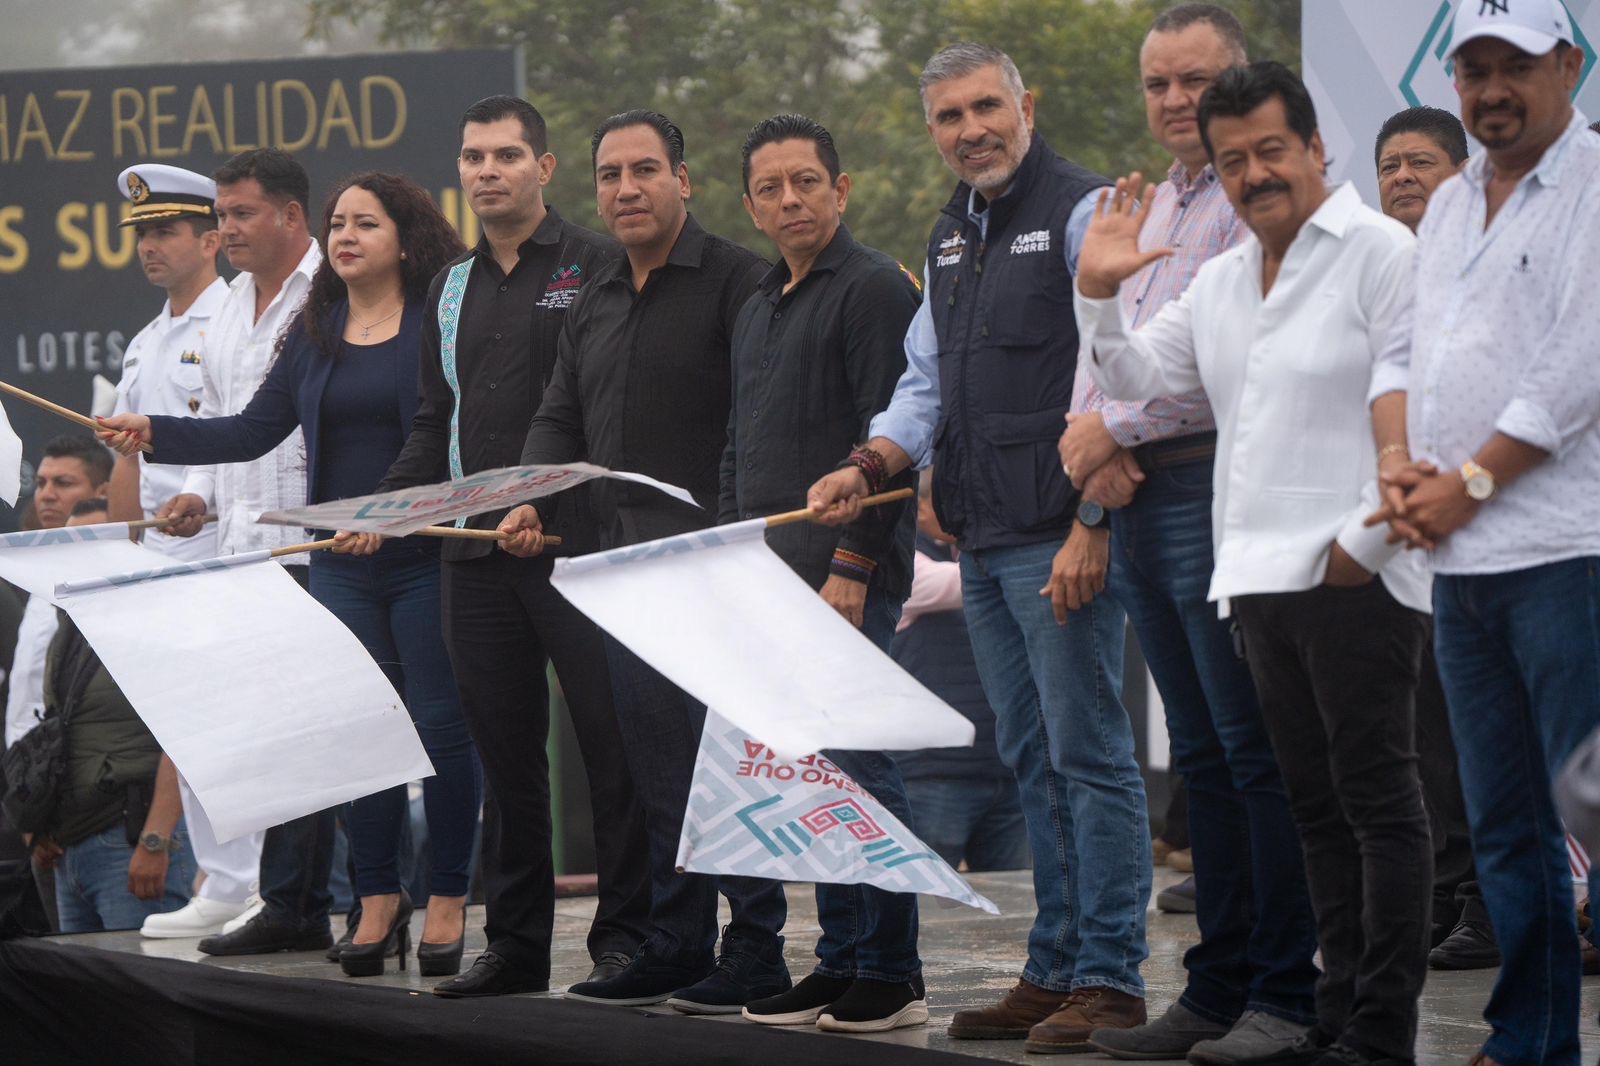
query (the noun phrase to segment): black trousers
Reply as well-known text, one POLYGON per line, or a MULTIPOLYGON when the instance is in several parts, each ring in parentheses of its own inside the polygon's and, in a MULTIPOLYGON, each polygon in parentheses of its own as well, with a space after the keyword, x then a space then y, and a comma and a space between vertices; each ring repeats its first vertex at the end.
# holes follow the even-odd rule
POLYGON ((1348 1046, 1372 1056, 1412 1059, 1417 1026, 1417 1000, 1426 975, 1433 852, 1422 797, 1414 739, 1414 703, 1427 629, 1426 617, 1399 604, 1376 578, 1363 586, 1241 597, 1232 602, 1243 633, 1248 661, 1301 839, 1324 971, 1316 989, 1319 1026, 1348 1046))
MULTIPOLYGON (((337 827, 338 808, 328 808, 267 829, 264 835, 260 862, 259 891, 267 911, 277 923, 310 926, 325 925, 333 900, 329 887, 337 827)), ((309 591, 309 566, 294 565, 284 568, 301 586, 309 591)), ((359 905, 352 908, 359 921, 359 905)))
POLYGON ((649 935, 650 882, 644 821, 626 768, 600 630, 550 586, 551 559, 518 559, 498 550, 484 557, 442 564, 443 633, 459 688, 463 713, 478 749, 497 817, 486 820, 483 859, 488 947, 531 974, 548 976, 554 911, 551 804, 547 742, 550 721, 546 663, 553 663, 565 696, 588 777, 594 821, 600 902, 587 941, 592 958, 609 951, 632 955, 649 935))
POLYGON ((1430 624, 1424 652, 1416 700, 1416 735, 1420 776, 1432 843, 1434 866, 1432 901, 1432 943, 1437 944, 1463 916, 1469 899, 1478 901, 1471 918, 1487 923, 1487 916, 1476 889, 1476 873, 1455 745, 1450 731, 1448 711, 1434 655, 1430 624))

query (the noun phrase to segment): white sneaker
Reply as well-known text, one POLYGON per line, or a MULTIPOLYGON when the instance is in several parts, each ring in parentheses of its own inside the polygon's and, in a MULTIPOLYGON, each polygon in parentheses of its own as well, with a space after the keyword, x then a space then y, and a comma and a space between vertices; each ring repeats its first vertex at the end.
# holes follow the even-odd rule
POLYGON ((152 915, 146 918, 140 930, 141 935, 147 938, 176 938, 203 937, 224 931, 227 923, 241 915, 246 909, 247 903, 233 903, 194 897, 182 908, 176 911, 152 915))
POLYGON ((245 903, 245 910, 236 917, 229 920, 222 926, 221 933, 225 935, 233 933, 240 929, 264 908, 264 901, 257 891, 253 891, 245 903))

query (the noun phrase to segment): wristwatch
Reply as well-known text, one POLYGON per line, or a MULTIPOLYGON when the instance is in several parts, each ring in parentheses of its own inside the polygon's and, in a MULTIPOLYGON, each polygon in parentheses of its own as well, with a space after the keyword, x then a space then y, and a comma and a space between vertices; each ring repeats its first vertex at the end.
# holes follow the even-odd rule
POLYGON ((176 842, 172 839, 153 832, 149 832, 140 837, 139 844, 143 849, 154 853, 161 853, 173 851, 176 847, 176 842))
POLYGON ((1100 504, 1087 500, 1081 500, 1076 511, 1077 520, 1086 527, 1098 529, 1109 527, 1109 513, 1100 504))
POLYGON ((1460 468, 1460 474, 1463 480, 1466 493, 1473 501, 1483 502, 1492 498, 1496 491, 1496 482, 1492 473, 1469 458, 1460 468))

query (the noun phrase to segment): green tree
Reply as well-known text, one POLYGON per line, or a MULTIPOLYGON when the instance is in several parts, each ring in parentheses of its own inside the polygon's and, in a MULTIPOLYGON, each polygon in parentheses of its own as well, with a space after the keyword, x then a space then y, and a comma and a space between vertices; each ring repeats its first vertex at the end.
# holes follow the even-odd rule
MULTIPOLYGON (((928 138, 915 77, 928 56, 942 45, 967 38, 988 41, 1011 53, 1038 101, 1038 130, 1058 151, 1104 173, 1164 172, 1168 162, 1148 135, 1137 77, 1137 53, 1150 22, 1168 4, 1160 0, 820 0, 802 6, 774 0, 591 0, 577 4, 532 0, 310 0, 309 32, 318 38, 351 24, 377 27, 385 42, 400 46, 471 47, 522 45, 526 68, 526 92, 548 118, 553 148, 561 162, 549 196, 570 217, 594 226, 588 134, 604 116, 633 107, 651 107, 672 117, 685 130, 696 214, 710 228, 772 256, 741 207, 739 147, 750 125, 783 110, 807 113, 831 129, 856 183, 847 220, 858 238, 920 268, 927 231, 954 184, 928 138)), ((1300 0, 1220 0, 1245 22, 1254 55, 1298 62, 1300 0)))

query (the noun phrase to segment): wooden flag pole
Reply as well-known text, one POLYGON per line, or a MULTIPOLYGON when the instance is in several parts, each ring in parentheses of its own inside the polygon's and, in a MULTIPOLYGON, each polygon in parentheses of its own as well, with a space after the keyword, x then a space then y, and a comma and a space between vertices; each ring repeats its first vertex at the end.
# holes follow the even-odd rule
MULTIPOLYGON (((817 521, 817 515, 811 509, 807 508, 767 517, 765 521, 769 527, 804 521, 817 521)), ((915 489, 904 488, 866 497, 861 502, 862 507, 874 506, 909 498, 915 494, 915 489)))
POLYGON ((276 558, 294 554, 330 549, 338 543, 334 538, 287 546, 271 550, 270 557, 276 558))
MULTIPOLYGON (((510 535, 497 530, 468 529, 449 526, 431 526, 415 530, 412 535, 430 536, 432 537, 499 541, 508 539, 510 535)), ((543 542, 547 546, 558 546, 562 544, 560 536, 546 535, 543 542)))
MULTIPOLYGON (((508 535, 495 530, 481 530, 459 529, 452 527, 426 527, 415 531, 413 535, 421 535, 497 541, 507 539, 508 535)), ((287 555, 330 549, 340 542, 336 539, 328 539, 278 548, 271 551, 271 556, 275 558, 287 555)), ((546 536, 545 541, 546 546, 558 545, 562 543, 560 537, 546 536)))
MULTIPOLYGON (((0 382, 0 390, 24 400, 95 432, 103 432, 106 428, 93 419, 61 406, 27 391, 4 382, 0 382)), ((148 454, 153 453, 154 449, 148 442, 140 442, 139 449, 148 454)))

